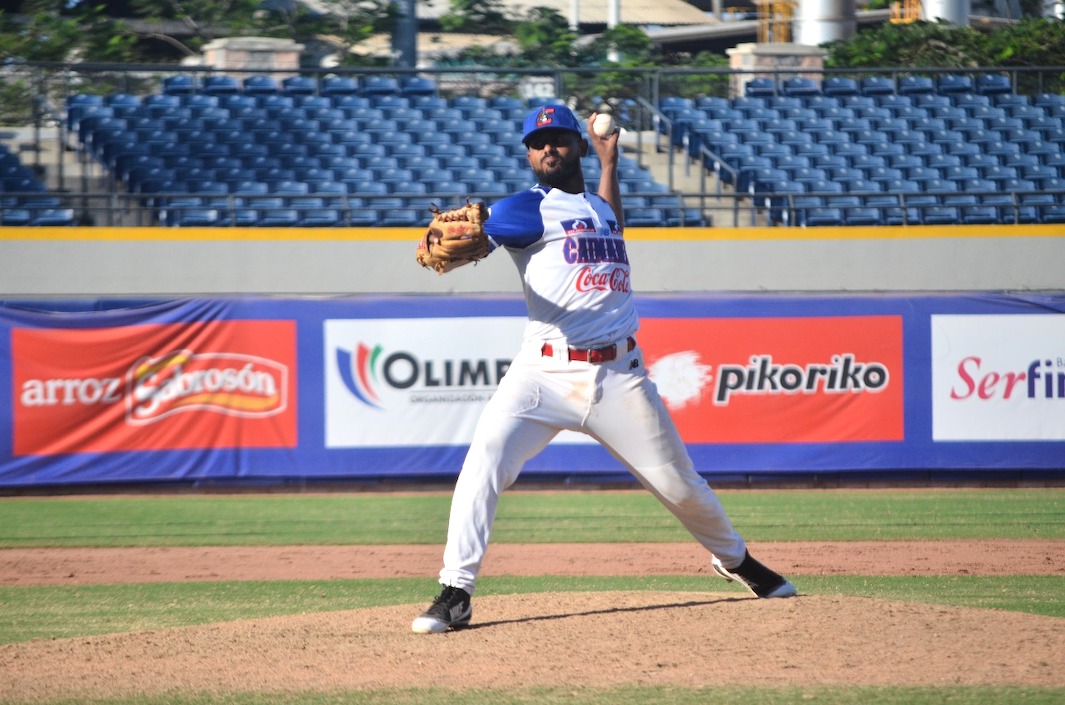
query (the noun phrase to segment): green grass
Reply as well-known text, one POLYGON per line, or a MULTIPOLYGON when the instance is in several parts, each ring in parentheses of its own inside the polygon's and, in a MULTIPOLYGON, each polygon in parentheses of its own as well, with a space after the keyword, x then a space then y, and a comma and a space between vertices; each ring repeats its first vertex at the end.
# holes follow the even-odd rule
MULTIPOLYGON (((391 495, 370 493, 341 495, 193 496, 121 496, 98 498, 0 498, 0 548, 23 547, 95 546, 304 545, 439 544, 443 542, 450 499, 446 493, 391 495)), ((726 491, 719 494, 735 525, 752 541, 982 538, 1065 539, 1065 489, 849 491, 726 491)), ((495 543, 630 542, 688 541, 690 537, 648 492, 610 492, 559 491, 555 492, 513 492, 503 495, 493 536, 495 543)))
MULTIPOLYGON (((395 495, 369 493, 325 495, 217 495, 0 498, 0 548, 66 546, 129 546, 443 544, 450 496, 445 493, 395 495)), ((301 614, 403 604, 422 605, 435 594, 435 582, 427 579, 165 583, 0 588, 0 644, 301 614)), ((997 489, 991 490, 795 491, 731 491, 719 493, 735 524, 751 541, 939 539, 1065 539, 1065 489, 997 489)), ((727 687, 699 688, 630 686, 607 689, 542 687, 527 689, 452 691, 435 687, 334 693, 177 693, 121 699, 77 701, 79 705, 430 705, 522 705, 527 704, 626 705, 661 703, 672 705, 796 705, 815 702, 827 705, 930 705, 937 702, 965 705, 1047 705, 1065 702, 1065 690, 1021 687, 727 687)), ((672 517, 646 492, 511 492, 503 497, 493 538, 497 542, 691 541, 672 517)), ((799 576, 794 579, 803 594, 849 595, 1017 611, 1065 619, 1065 576, 799 576)), ((499 577, 480 580, 479 595, 591 590, 742 591, 719 580, 698 576, 596 577, 499 577)), ((11 705, 0 687, 0 705, 11 705)))

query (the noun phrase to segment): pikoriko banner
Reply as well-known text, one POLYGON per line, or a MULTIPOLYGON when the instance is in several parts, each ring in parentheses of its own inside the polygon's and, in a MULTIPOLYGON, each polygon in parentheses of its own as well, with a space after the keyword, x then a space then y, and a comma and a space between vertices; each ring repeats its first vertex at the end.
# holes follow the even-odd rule
MULTIPOLYGON (((314 481, 444 478, 456 475, 478 419, 519 346, 525 322, 523 301, 513 297, 359 297, 326 300, 264 297, 135 301, 14 302, 0 309, 0 422, 0 486, 174 482, 198 484, 299 483, 314 481)), ((947 295, 721 295, 640 298, 642 321, 637 336, 646 366, 702 473, 713 479, 761 480, 874 473, 879 477, 966 473, 995 478, 1065 476, 1065 296, 947 295)), ((626 477, 625 469, 592 439, 569 429, 526 466, 527 476, 600 480, 626 477)))

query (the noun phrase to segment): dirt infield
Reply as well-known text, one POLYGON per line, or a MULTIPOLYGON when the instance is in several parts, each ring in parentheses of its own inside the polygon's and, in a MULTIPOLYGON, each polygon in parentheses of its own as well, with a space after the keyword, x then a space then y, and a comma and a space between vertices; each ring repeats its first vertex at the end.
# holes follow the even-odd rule
MULTIPOLYGON (((196 547, 192 548, 0 549, 0 585, 39 585, 150 582, 301 579, 306 580, 415 577, 436 575, 441 557, 440 546, 382 546, 196 547)), ((751 547, 756 556, 786 575, 989 575, 1065 574, 1065 541, 962 540, 957 541, 817 542, 762 543, 751 547)), ((659 575, 711 573, 706 553, 695 542, 656 544, 492 544, 485 562, 483 576, 500 575, 659 575)))
MULTIPOLYGON (((781 685, 1019 685, 1065 687, 1065 620, 1028 614, 861 598, 801 594, 797 599, 761 601, 735 592, 715 592, 723 583, 709 575, 705 553, 690 544, 496 545, 491 548, 484 575, 604 575, 707 574, 707 592, 561 593, 477 598, 472 628, 442 636, 412 635, 409 623, 422 604, 66 639, 44 640, 0 646, 0 673, 5 674, 7 697, 22 701, 129 695, 133 693, 271 691, 433 686, 450 683, 454 663, 462 661, 462 687, 477 687, 750 684, 781 685)), ((0 585, 43 585, 196 580, 330 579, 427 576, 427 593, 439 562, 439 546, 317 547, 264 548, 18 549, 0 551, 0 585)), ((793 578, 802 593, 802 575, 1065 575, 1065 541, 1002 541, 758 544, 751 551, 793 578)))

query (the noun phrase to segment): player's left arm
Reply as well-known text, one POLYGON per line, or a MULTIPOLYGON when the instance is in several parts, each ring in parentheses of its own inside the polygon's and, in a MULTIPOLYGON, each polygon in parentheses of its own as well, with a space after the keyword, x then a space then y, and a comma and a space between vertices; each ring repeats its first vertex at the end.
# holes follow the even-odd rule
POLYGON ((601 167, 601 174, 598 189, 598 195, 604 199, 611 207, 618 221, 618 226, 624 228, 624 215, 618 170, 619 154, 618 141, 621 133, 619 129, 606 136, 597 136, 592 128, 597 113, 592 113, 588 119, 586 132, 588 136, 588 141, 598 156, 601 167))

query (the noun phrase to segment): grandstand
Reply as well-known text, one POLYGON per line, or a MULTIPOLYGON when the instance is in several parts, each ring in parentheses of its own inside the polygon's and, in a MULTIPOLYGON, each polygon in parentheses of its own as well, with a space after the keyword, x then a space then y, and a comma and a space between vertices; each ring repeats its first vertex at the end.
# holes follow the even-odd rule
POLYGON ((761 78, 746 82, 744 94, 733 99, 662 97, 657 105, 663 116, 658 128, 672 146, 764 209, 770 224, 806 226, 1027 223, 1065 223, 1065 96, 1043 93, 1031 97, 1015 93, 1006 75, 987 73, 976 76, 946 73, 937 76, 867 77, 860 79, 837 76, 819 82, 798 76, 779 80, 761 78))
POLYGON ((50 192, 46 184, 31 167, 23 163, 18 153, 10 151, 6 145, 0 144, 0 226, 64 226, 74 224, 74 209, 63 207, 60 197, 50 192))
MULTIPOLYGON (((96 173, 123 224, 183 227, 321 227, 423 224, 430 204, 447 205, 469 195, 490 200, 530 185, 530 175, 519 138, 522 117, 535 100, 442 92, 429 76, 377 74, 273 77, 180 73, 161 78, 151 92, 74 93, 64 98, 62 128, 83 172, 96 173)), ((751 224, 806 226, 1034 223, 1065 223, 1065 96, 1048 93, 1020 95, 1004 72, 986 72, 862 77, 826 74, 821 82, 800 75, 752 79, 734 98, 658 96, 652 104, 654 133, 700 177, 678 184, 643 165, 648 154, 623 156, 620 173, 628 225, 652 227, 726 225, 708 218, 708 194, 749 210, 751 224), (707 175, 714 181, 715 193, 703 187, 707 175)), ((43 181, 11 151, 0 153, 3 225, 72 225, 93 220, 77 210, 77 194, 49 192, 43 181)), ((593 158, 585 161, 586 175, 594 185, 599 169, 593 158)), ((622 124, 642 130, 642 117, 622 114, 622 124)))
MULTIPOLYGON (((105 171, 111 190, 136 196, 164 226, 295 226, 422 225, 431 204, 445 205, 469 196, 492 199, 532 185, 520 137, 521 123, 532 102, 512 97, 440 96, 433 81, 423 77, 395 78, 382 76, 273 79, 263 75, 239 79, 217 74, 198 81, 187 74, 164 79, 161 91, 144 96, 75 94, 67 99, 67 129, 75 136, 82 158, 105 171)), ((703 225, 701 218, 631 158, 624 156, 619 170, 623 190, 631 194, 626 216, 637 225, 703 225)), ((599 175, 594 159, 585 161, 585 173, 593 184, 599 175)))

